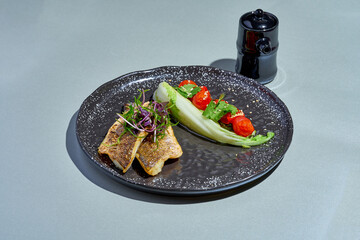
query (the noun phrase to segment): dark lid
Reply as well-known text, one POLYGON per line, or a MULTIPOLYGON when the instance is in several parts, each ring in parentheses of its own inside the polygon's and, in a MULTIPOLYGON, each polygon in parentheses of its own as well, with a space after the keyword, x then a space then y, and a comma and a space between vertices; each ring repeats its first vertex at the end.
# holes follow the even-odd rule
POLYGON ((278 20, 276 16, 270 13, 264 11, 260 9, 258 9, 252 12, 249 12, 243 15, 240 19, 241 24, 246 28, 253 30, 264 31, 270 30, 278 26, 278 20))

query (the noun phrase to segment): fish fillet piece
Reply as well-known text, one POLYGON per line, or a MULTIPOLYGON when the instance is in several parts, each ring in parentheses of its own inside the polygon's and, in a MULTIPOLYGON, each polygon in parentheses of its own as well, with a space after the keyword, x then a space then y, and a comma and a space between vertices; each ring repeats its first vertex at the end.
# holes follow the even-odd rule
POLYGON ((148 135, 143 141, 138 149, 136 153, 136 157, 143 168, 148 175, 154 176, 158 174, 162 169, 166 160, 171 159, 179 158, 183 153, 182 149, 177 140, 174 134, 173 130, 170 125, 166 130, 165 136, 161 139, 158 139, 158 144, 153 142, 153 135, 148 135))
POLYGON ((102 143, 98 149, 98 153, 101 155, 105 154, 108 155, 112 162, 125 173, 131 165, 135 157, 135 155, 141 143, 149 133, 145 132, 141 132, 140 130, 136 137, 131 134, 132 133, 126 132, 121 138, 118 144, 118 139, 124 130, 123 124, 124 120, 120 119, 114 123, 110 128, 102 143))

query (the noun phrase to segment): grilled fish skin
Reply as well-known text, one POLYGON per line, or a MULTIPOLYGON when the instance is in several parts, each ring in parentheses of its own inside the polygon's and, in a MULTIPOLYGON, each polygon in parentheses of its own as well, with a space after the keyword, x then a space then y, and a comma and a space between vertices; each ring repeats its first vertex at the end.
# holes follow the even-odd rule
POLYGON ((174 134, 173 130, 170 125, 166 130, 164 138, 158 139, 158 143, 154 143, 152 139, 154 135, 148 135, 143 141, 138 149, 136 153, 136 157, 143 168, 145 172, 152 176, 157 175, 162 169, 166 160, 171 159, 179 158, 183 153, 182 149, 177 140, 174 134))
MULTIPOLYGON (((132 164, 135 157, 137 158, 145 172, 152 176, 157 175, 162 169, 166 160, 171 159, 179 158, 183 153, 182 149, 177 140, 174 134, 172 127, 170 126, 166 129, 164 137, 158 138, 158 142, 153 143, 153 135, 145 131, 139 131, 135 136, 128 132, 123 133, 125 130, 123 126, 124 122, 123 118, 119 118, 110 128, 98 149, 98 153, 101 155, 108 155, 110 159, 115 165, 125 173, 132 164), (119 135, 123 135, 120 138, 118 142, 119 135)), ((150 102, 146 102, 143 106, 148 106, 150 102)))
POLYGON ((136 134, 137 137, 133 136, 131 133, 127 132, 120 138, 120 142, 118 144, 118 139, 121 134, 125 130, 123 126, 124 120, 119 118, 110 128, 107 134, 98 149, 98 153, 101 155, 105 154, 109 156, 109 157, 115 165, 125 173, 131 165, 135 157, 135 155, 141 143, 145 138, 149 133, 140 131, 136 134))

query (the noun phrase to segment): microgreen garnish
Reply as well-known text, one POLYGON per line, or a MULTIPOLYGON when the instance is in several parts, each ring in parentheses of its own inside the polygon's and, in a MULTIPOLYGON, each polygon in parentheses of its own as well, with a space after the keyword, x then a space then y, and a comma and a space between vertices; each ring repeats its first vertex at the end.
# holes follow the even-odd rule
POLYGON ((187 84, 180 87, 177 87, 176 89, 179 94, 186 98, 190 98, 194 96, 197 93, 201 91, 201 88, 193 84, 187 84))
POLYGON ((119 143, 121 138, 125 132, 128 132, 136 137, 139 137, 137 133, 140 132, 146 132, 153 135, 153 141, 158 144, 158 140, 164 137, 166 129, 170 126, 175 124, 171 123, 170 116, 168 112, 168 108, 169 108, 167 103, 160 103, 155 101, 151 101, 147 104, 145 104, 145 93, 149 90, 142 90, 138 97, 134 97, 134 102, 127 105, 127 110, 122 114, 117 113, 118 117, 124 121, 117 120, 122 123, 124 129, 123 133, 119 137, 117 143, 119 143))

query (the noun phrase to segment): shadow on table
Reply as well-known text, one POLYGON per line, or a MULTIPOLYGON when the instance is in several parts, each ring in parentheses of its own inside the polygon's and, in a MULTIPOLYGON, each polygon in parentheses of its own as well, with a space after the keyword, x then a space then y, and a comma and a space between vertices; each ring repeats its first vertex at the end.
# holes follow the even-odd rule
POLYGON ((225 193, 221 193, 203 196, 198 196, 192 197, 186 196, 166 196, 143 192, 126 186, 116 181, 109 176, 103 173, 92 161, 85 153, 82 149, 78 141, 76 134, 76 120, 78 113, 77 111, 72 117, 68 126, 66 137, 66 145, 67 151, 71 159, 82 174, 93 183, 98 186, 113 193, 129 198, 147 202, 167 204, 187 204, 218 200, 238 194, 255 186, 267 178, 276 168, 276 167, 263 176, 256 180, 232 190, 226 191, 225 193))
MULTIPOLYGON (((298 82, 292 82, 287 80, 287 75, 285 69, 284 69, 280 66, 278 66, 277 73, 273 81, 270 82, 265 84, 264 85, 273 91, 276 91, 276 94, 280 95, 287 95, 299 88, 302 83, 298 82)), ((216 60, 211 63, 210 66, 229 71, 236 72, 235 69, 236 63, 236 59, 224 58, 222 59, 216 60)))
POLYGON ((225 59, 220 59, 215 61, 210 64, 211 67, 214 67, 229 71, 235 72, 235 69, 236 59, 224 58, 225 59))

